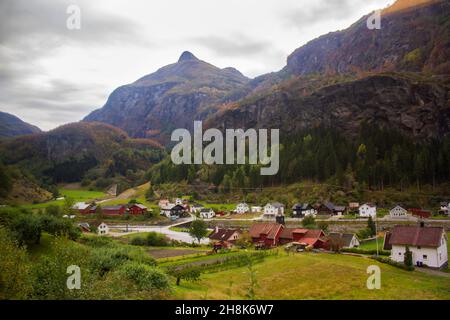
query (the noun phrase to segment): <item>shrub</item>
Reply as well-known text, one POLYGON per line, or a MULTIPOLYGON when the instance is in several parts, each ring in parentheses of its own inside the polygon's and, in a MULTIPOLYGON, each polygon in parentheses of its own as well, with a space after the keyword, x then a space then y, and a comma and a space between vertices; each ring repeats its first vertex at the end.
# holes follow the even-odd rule
POLYGON ((139 246, 143 246, 147 244, 147 242, 145 238, 141 236, 135 236, 131 238, 130 243, 132 245, 139 246))
POLYGON ((151 232, 147 235, 146 239, 147 245, 150 246, 167 246, 169 245, 169 241, 167 237, 165 235, 154 232, 151 232))
POLYGON ((405 264, 399 263, 394 261, 389 258, 383 257, 372 256, 371 258, 380 262, 388 264, 401 269, 409 271, 413 271, 415 268, 412 266, 406 266, 405 264))
MULTIPOLYGON (((344 248, 341 250, 342 252, 355 253, 362 254, 375 255, 377 254, 377 250, 375 249, 370 249, 352 248, 344 248)), ((380 255, 389 256, 390 254, 390 252, 385 250, 379 250, 378 254, 380 255)))
POLYGON ((200 267, 190 266, 186 266, 188 267, 173 267, 168 270, 169 274, 176 278, 176 285, 179 286, 182 279, 189 281, 197 281, 200 279, 201 271, 200 267))
POLYGON ((127 262, 120 267, 119 273, 135 283, 140 290, 146 290, 157 289, 161 290, 169 288, 169 281, 167 275, 160 269, 136 262, 127 262))

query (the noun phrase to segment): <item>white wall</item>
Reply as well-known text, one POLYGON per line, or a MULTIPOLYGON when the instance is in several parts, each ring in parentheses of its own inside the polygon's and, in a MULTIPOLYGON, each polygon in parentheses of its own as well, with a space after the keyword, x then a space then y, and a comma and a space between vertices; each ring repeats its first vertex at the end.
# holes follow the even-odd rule
MULTIPOLYGON (((440 267, 448 261, 448 256, 446 243, 438 248, 421 247, 419 250, 417 247, 409 247, 409 249, 412 253, 413 259, 413 264, 416 265, 418 261, 430 267, 436 268, 440 267), (426 255, 428 257, 426 259, 422 256, 426 255)), ((403 263, 404 261, 404 255, 406 248, 405 246, 392 245, 391 259, 398 262, 403 263)))

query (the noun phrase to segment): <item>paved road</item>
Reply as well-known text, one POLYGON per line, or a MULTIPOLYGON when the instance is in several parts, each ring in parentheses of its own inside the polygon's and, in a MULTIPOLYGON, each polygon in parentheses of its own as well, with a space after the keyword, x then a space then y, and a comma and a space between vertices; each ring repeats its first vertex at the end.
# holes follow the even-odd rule
MULTIPOLYGON (((170 227, 172 227, 185 224, 194 220, 193 215, 189 218, 181 219, 177 221, 173 224, 166 226, 162 226, 128 225, 128 232, 112 233, 110 234, 114 237, 118 237, 130 234, 138 233, 143 232, 157 232, 165 235, 170 239, 187 243, 191 243, 193 242, 198 243, 198 240, 193 238, 189 234, 185 232, 181 232, 170 230, 170 227)), ((109 229, 118 229, 123 231, 127 230, 127 225, 120 225, 109 225, 109 229)), ((200 243, 203 244, 209 244, 209 238, 203 238, 200 243)))

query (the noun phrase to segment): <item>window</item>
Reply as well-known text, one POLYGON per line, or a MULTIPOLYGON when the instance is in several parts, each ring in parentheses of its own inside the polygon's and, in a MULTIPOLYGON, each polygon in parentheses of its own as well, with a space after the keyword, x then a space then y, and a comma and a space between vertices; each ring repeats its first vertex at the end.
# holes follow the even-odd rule
POLYGON ((402 255, 401 251, 400 253, 399 251, 399 255, 402 255))
POLYGON ((427 255, 423 255, 423 259, 426 260, 427 260, 427 255))

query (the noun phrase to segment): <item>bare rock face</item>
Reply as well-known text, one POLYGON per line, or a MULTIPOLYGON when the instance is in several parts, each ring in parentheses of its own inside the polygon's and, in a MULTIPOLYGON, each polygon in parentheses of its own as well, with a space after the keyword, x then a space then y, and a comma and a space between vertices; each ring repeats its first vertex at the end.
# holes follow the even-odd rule
POLYGON ((197 119, 203 119, 216 110, 218 106, 232 98, 232 93, 245 85, 249 80, 238 71, 231 68, 221 69, 198 59, 191 53, 186 51, 182 53, 177 63, 166 66, 154 73, 146 76, 129 85, 121 86, 111 94, 103 108, 95 111, 86 117, 83 121, 95 121, 104 122, 118 127, 124 130, 132 137, 154 137, 165 143, 170 138, 171 131, 176 128, 191 128, 193 121, 197 119))
POLYGON ((349 136, 353 136, 359 132, 360 126, 366 123, 374 123, 382 127, 387 127, 395 129, 411 137, 424 138, 450 136, 450 100, 449 87, 443 83, 420 81, 395 74, 371 76, 358 80, 325 87, 307 96, 301 96, 295 91, 285 88, 270 95, 248 104, 243 104, 231 109, 223 111, 208 121, 208 127, 231 128, 279 128, 283 134, 289 134, 301 130, 321 126, 337 128, 349 136))
POLYGON ((312 41, 292 53, 288 58, 286 71, 298 75, 317 73, 326 74, 336 74, 355 73, 365 71, 431 71, 435 73, 450 73, 450 65, 448 57, 450 53, 450 29, 447 24, 450 19, 450 2, 440 0, 436 1, 424 0, 401 0, 381 13, 381 30, 368 30, 366 22, 370 14, 364 17, 346 30, 330 33, 312 41))

